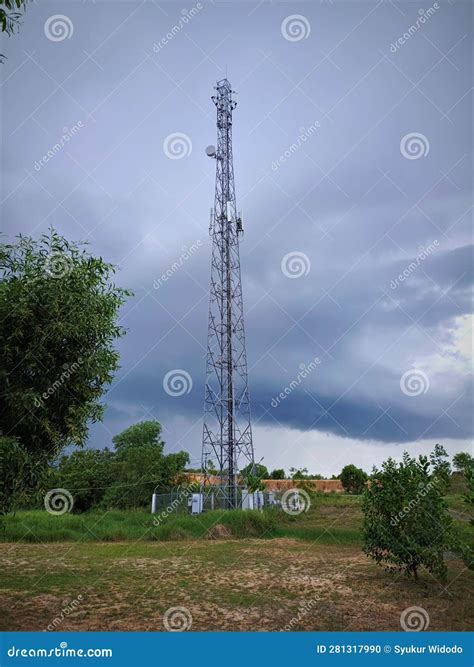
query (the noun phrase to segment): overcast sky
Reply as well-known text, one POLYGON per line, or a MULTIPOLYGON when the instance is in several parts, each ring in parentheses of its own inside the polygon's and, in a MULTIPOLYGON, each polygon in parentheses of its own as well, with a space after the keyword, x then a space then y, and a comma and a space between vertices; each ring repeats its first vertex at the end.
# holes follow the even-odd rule
POLYGON ((162 423, 168 451, 187 448, 196 464, 200 457, 210 265, 209 210, 213 204, 215 162, 205 156, 205 146, 216 142, 215 108, 210 99, 216 81, 227 75, 238 95, 234 119, 234 160, 238 209, 242 210, 245 230, 241 254, 255 453, 269 468, 299 465, 329 476, 351 461, 369 470, 389 455, 425 452, 437 441, 453 452, 470 449, 472 430, 472 303, 472 196, 472 3, 456 1, 444 2, 203 2, 46 2, 29 5, 20 33, 4 41, 0 50, 9 57, 1 67, 2 230, 9 240, 19 233, 38 235, 52 225, 71 240, 89 240, 91 251, 118 265, 117 283, 136 292, 120 314, 128 335, 120 341, 121 368, 107 394, 105 421, 91 429, 90 446, 110 446, 112 435, 137 420, 156 418, 162 423), (184 376, 183 394, 163 379, 184 376))

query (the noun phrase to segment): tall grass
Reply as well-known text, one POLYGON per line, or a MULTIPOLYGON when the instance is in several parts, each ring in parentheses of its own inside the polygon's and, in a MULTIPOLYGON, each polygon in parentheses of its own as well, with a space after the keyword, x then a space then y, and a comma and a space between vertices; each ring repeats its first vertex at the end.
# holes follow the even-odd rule
MULTIPOLYGON (((226 537, 232 539, 286 537, 317 541, 326 544, 347 544, 360 542, 359 526, 362 517, 357 507, 360 503, 361 497, 328 494, 322 497, 312 498, 311 510, 297 516, 289 516, 278 509, 267 509, 262 512, 236 510, 206 512, 196 516, 171 514, 161 519, 159 514, 154 517, 146 510, 94 510, 81 514, 52 515, 44 510, 21 511, 0 519, 0 541, 7 542, 46 543, 52 542, 139 541, 154 541, 200 539, 226 537), (324 513, 320 505, 332 505, 337 512, 324 513), (215 525, 225 527, 217 531, 215 525)), ((466 520, 456 522, 465 541, 472 544, 472 528, 466 520)), ((462 510, 466 507, 461 496, 447 497, 450 507, 462 510)))
POLYGON ((223 536, 233 538, 256 537, 275 537, 278 533, 277 513, 270 511, 261 512, 253 511, 219 511, 207 512, 198 516, 182 515, 170 515, 159 521, 155 521, 153 516, 145 511, 138 510, 122 511, 92 511, 81 514, 72 514, 52 515, 40 510, 18 512, 3 519, 0 530, 0 541, 37 543, 75 541, 122 541, 155 540, 198 539, 210 537, 209 532, 217 523, 224 527, 223 536))
POLYGON ((231 539, 289 537, 321 541, 326 543, 349 542, 358 541, 358 531, 333 528, 328 531, 324 526, 317 528, 305 526, 305 517, 291 517, 291 522, 281 511, 269 509, 262 512, 237 510, 207 512, 197 516, 171 514, 160 521, 144 511, 92 511, 82 514, 51 515, 41 510, 23 511, 4 518, 0 534, 0 541, 11 542, 43 543, 54 542, 135 541, 161 541, 218 538, 222 537, 231 539))

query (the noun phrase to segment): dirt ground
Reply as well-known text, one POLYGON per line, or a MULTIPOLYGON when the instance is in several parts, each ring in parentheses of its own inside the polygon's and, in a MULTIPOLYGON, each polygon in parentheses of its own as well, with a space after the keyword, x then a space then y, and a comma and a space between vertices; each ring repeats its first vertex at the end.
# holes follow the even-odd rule
POLYGON ((402 611, 412 607, 422 607, 425 630, 469 630, 474 626, 474 576, 460 561, 449 561, 449 581, 443 586, 426 572, 417 584, 398 574, 391 574, 371 563, 355 545, 332 546, 286 538, 282 539, 211 540, 132 544, 126 543, 0 544, 0 630, 164 630, 170 615, 177 614, 174 622, 193 630, 399 630, 402 611))

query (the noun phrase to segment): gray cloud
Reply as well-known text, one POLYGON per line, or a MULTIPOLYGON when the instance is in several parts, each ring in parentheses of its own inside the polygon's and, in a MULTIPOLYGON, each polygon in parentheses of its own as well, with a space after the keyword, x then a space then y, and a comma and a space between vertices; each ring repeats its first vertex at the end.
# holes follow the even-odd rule
POLYGON ((472 7, 466 3, 444 4, 396 54, 389 47, 418 18, 418 7, 410 3, 208 3, 157 52, 152 49, 184 16, 176 3, 63 3, 60 10, 74 23, 72 38, 55 43, 44 36, 45 19, 59 11, 54 2, 29 6, 21 33, 6 42, 7 63, 2 67, 3 135, 2 229, 9 239, 19 232, 38 234, 52 224, 72 239, 88 239, 91 250, 120 265, 118 282, 135 289, 135 296, 123 309, 122 318, 130 334, 119 343, 123 365, 110 389, 104 426, 92 428, 91 442, 97 444, 134 419, 153 414, 165 424, 171 445, 183 442, 198 456, 204 375, 210 247, 207 231, 209 210, 213 202, 213 163, 204 156, 204 147, 215 139, 214 108, 209 99, 214 81, 227 73, 239 94, 234 127, 237 197, 246 229, 241 251, 253 415, 262 438, 271 428, 327 433, 365 443, 412 443, 420 439, 467 439, 472 432, 470 375, 465 349, 472 280, 472 239, 470 225, 472 70, 469 50, 472 7), (161 384, 166 371, 183 368, 193 376, 193 391, 179 398, 167 396, 161 384), (303 12, 312 26, 309 38, 294 42, 283 39, 280 26, 286 15, 303 12), (409 397, 400 390, 401 376, 412 368, 422 370, 430 381, 426 393, 409 397), (308 256, 308 275, 292 280, 281 271, 282 257, 297 250, 308 256), (167 137, 176 132, 187 134, 193 149, 183 159, 169 160, 162 146, 167 137), (399 148, 404 136, 421 132, 430 148, 423 158, 408 160, 399 148), (274 408, 270 403, 316 355, 322 364, 274 408), (79 120, 83 126, 39 170, 35 166, 79 120), (437 247, 393 289, 392 282, 436 239, 437 247), (199 249, 155 289, 154 283, 198 240, 199 249))

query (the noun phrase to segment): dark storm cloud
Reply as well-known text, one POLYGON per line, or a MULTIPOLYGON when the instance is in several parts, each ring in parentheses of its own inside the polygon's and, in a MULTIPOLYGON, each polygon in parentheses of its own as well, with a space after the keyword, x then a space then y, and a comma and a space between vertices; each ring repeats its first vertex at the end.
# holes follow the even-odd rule
POLYGON ((169 438, 178 442, 186 430, 180 419, 198 422, 203 403, 210 251, 208 217, 213 201, 214 164, 204 156, 204 147, 215 140, 214 107, 209 99, 214 81, 227 73, 239 94, 233 131, 238 206, 242 209, 245 229, 241 252, 253 416, 257 424, 320 430, 355 439, 405 443, 420 438, 467 438, 471 431, 469 369, 465 353, 472 273, 472 241, 470 228, 471 118, 470 5, 441 3, 441 9, 395 54, 389 46, 417 20, 418 7, 410 3, 207 3, 159 49, 153 47, 181 22, 181 7, 174 3, 46 3, 29 7, 21 33, 7 42, 9 59, 3 67, 3 152, 2 221, 5 234, 39 233, 52 224, 72 239, 88 239, 91 249, 119 265, 118 282, 134 289, 135 295, 123 309, 122 322, 130 332, 119 344, 122 367, 109 391, 104 433, 93 429, 93 442, 101 443, 132 420, 154 415, 170 428, 169 438), (281 34, 284 17, 303 13, 312 27, 307 39, 291 42, 281 34), (45 36, 45 20, 60 12, 75 26, 70 37, 56 43, 45 36), (193 387, 180 397, 171 396, 163 389, 163 377, 175 368, 187 372, 193 387), (418 396, 403 393, 401 379, 411 368, 423 373, 428 383, 418 396), (182 159, 171 159, 166 148, 167 137, 184 133, 182 159), (294 252, 304 253, 301 278, 286 276, 294 252), (419 159, 406 158, 406 135, 419 134, 419 159), (80 128, 60 150, 54 149, 66 130, 81 122, 80 128), (321 362, 299 383, 299 374, 317 356, 321 362), (274 408, 271 401, 291 385, 293 389, 274 408), (53 156, 38 169, 36 165, 50 150, 53 156))

